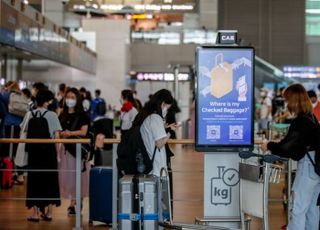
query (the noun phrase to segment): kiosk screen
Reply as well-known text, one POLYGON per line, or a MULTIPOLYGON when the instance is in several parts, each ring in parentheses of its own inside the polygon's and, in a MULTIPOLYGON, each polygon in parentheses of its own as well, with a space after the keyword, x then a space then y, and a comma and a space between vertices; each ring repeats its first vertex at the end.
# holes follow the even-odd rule
POLYGON ((253 146, 253 114, 254 108, 253 104, 254 84, 254 49, 251 47, 202 47, 197 49, 196 56, 196 67, 197 71, 196 90, 196 151, 237 151, 241 149, 251 149, 253 146))

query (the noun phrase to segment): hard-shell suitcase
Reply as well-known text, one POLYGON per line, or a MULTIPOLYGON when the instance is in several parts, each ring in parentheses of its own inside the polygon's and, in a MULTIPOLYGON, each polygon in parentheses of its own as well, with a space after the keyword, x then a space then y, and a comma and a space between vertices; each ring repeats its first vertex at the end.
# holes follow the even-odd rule
POLYGON ((119 222, 119 230, 149 230, 158 229, 159 212, 158 207, 158 177, 150 175, 132 176, 126 175, 120 179, 120 188, 119 194, 120 198, 119 205, 119 212, 118 216, 119 222))
POLYGON ((12 181, 13 175, 13 163, 10 157, 0 157, 0 189, 7 189, 11 188, 13 184, 13 179, 12 181))
POLYGON ((89 223, 93 223, 91 222, 95 221, 103 222, 111 225, 112 221, 112 167, 95 167, 90 170, 89 193, 89 223))

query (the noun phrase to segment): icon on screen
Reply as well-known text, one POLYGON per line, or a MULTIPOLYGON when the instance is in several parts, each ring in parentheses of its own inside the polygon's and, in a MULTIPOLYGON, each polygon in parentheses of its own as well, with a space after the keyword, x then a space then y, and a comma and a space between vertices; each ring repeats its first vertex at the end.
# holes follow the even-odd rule
POLYGON ((212 125, 208 125, 207 128, 207 139, 220 139, 221 137, 221 133, 220 135, 221 130, 221 126, 212 125))
POLYGON ((246 79, 245 75, 243 76, 241 76, 237 82, 236 87, 236 88, 238 92, 238 101, 242 101, 243 102, 247 101, 247 96, 246 98, 247 90, 247 86, 246 79))
POLYGON ((229 129, 229 137, 232 141, 232 139, 235 140, 242 140, 243 138, 243 126, 239 125, 234 125, 236 126, 230 126, 229 129))

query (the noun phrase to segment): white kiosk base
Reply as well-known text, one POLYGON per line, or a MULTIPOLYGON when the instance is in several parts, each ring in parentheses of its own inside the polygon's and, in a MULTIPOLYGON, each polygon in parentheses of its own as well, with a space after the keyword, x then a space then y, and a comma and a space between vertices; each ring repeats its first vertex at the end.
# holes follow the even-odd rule
MULTIPOLYGON (((240 220, 239 186, 239 166, 240 158, 238 157, 238 153, 228 152, 220 152, 218 153, 205 153, 204 162, 204 218, 210 220, 215 220, 212 225, 216 226, 236 228, 240 228, 241 224, 236 220, 240 220)), ((210 223, 211 221, 206 222, 210 223)))

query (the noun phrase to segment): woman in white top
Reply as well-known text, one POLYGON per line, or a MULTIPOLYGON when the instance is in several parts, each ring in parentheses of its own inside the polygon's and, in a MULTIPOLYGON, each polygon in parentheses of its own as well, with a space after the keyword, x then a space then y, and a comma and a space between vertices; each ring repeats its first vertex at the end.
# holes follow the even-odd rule
POLYGON ((121 111, 121 134, 124 135, 132 126, 132 124, 135 118, 138 113, 137 108, 136 110, 137 104, 133 96, 133 94, 131 90, 123 90, 121 93, 121 102, 122 106, 121 111))
POLYGON ((134 125, 141 125, 140 130, 143 142, 151 159, 154 153, 154 149, 157 148, 154 159, 153 166, 153 171, 149 173, 160 177, 160 172, 161 168, 167 167, 165 145, 170 136, 169 132, 168 135, 165 130, 165 123, 164 119, 166 116, 168 110, 171 106, 173 102, 173 98, 169 90, 163 89, 154 94, 149 101, 138 115, 134 122, 134 125))

